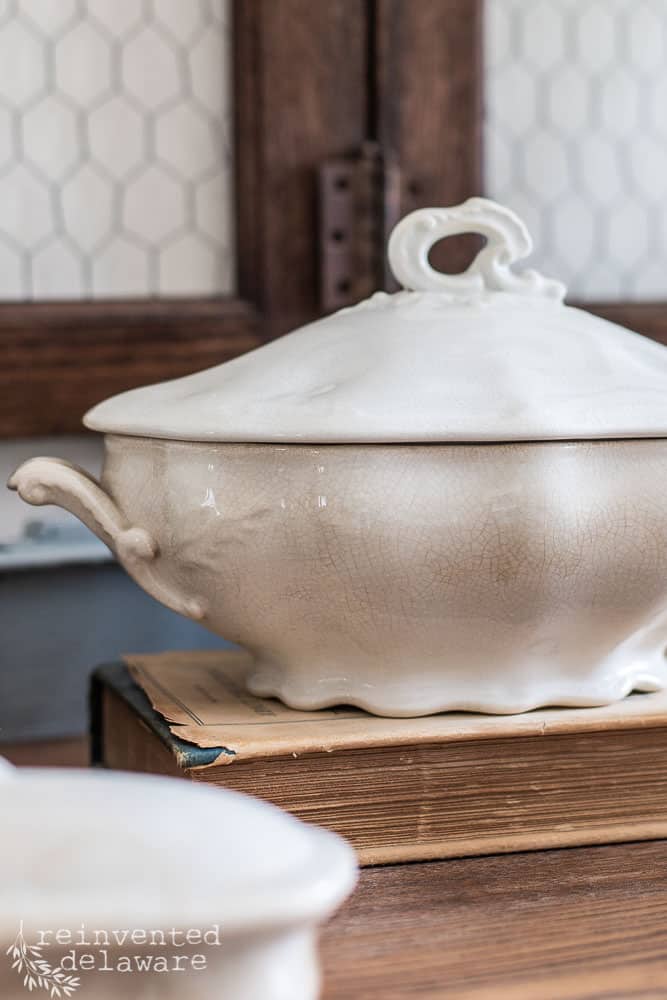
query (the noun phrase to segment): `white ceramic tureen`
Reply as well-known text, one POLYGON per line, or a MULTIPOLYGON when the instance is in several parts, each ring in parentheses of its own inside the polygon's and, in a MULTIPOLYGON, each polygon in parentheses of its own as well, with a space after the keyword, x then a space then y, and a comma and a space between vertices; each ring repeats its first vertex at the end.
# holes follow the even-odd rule
POLYGON ((390 296, 382 293, 211 370, 122 394, 95 407, 84 420, 89 428, 106 433, 107 457, 101 483, 57 459, 36 458, 18 469, 10 482, 29 503, 58 503, 76 514, 113 549, 130 574, 157 599, 250 649, 256 663, 250 690, 307 709, 347 702, 380 714, 409 716, 457 708, 509 714, 547 704, 587 706, 613 702, 633 689, 656 690, 667 682, 667 351, 660 345, 563 303, 564 287, 532 271, 515 272, 512 265, 531 251, 530 238, 517 216, 497 204, 477 197, 456 208, 417 211, 398 224, 388 245, 392 270, 406 290, 390 296), (428 261, 429 249, 442 237, 466 231, 482 233, 487 243, 467 272, 453 276, 434 272, 428 261))
POLYGON ((301 823, 264 802, 232 792, 163 777, 54 769, 1 770, 2 822, 0 826, 0 994, 3 1000, 22 1000, 34 986, 36 995, 93 997, 97 1000, 222 1000, 316 1000, 320 982, 315 930, 351 892, 357 874, 353 850, 335 834, 301 823))

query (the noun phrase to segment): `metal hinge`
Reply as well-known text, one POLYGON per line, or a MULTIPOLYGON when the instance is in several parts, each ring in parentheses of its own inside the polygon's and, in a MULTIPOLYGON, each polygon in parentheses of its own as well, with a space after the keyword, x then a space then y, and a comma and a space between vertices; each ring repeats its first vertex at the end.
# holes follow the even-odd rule
POLYGON ((321 167, 319 173, 320 284, 320 305, 324 313, 356 303, 379 289, 395 290, 396 285, 389 272, 386 257, 386 246, 388 235, 400 216, 400 177, 397 165, 390 163, 377 143, 367 142, 357 154, 328 160, 321 167))

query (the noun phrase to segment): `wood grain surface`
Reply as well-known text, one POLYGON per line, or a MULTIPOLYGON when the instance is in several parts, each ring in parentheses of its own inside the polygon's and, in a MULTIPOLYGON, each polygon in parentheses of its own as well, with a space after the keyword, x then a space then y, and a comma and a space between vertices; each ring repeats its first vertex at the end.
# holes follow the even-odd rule
POLYGON ((573 303, 585 308, 603 318, 631 329, 663 344, 667 344, 667 302, 652 301, 654 302, 582 303, 573 303))
POLYGON ((0 304, 0 350, 3 354, 0 375, 0 437, 79 432, 82 413, 101 400, 120 391, 216 365, 261 344, 259 319, 253 307, 238 300, 209 299, 193 300, 164 299, 108 302, 0 304))
POLYGON ((324 931, 322 943, 325 974, 324 1000, 402 1000, 406 998, 442 998, 446 1000, 656 1000, 667 997, 667 841, 572 849, 365 869, 355 894, 324 931))
POLYGON ((341 156, 358 148, 367 135, 367 0, 329 0, 315 4, 310 0, 244 0, 234 6, 235 30, 235 153, 239 164, 236 177, 239 294, 253 302, 262 314, 264 336, 275 337, 315 318, 319 313, 317 195, 318 169, 327 158, 341 156))
POLYGON ((73 737, 69 739, 59 739, 18 743, 0 743, 0 757, 4 757, 16 766, 28 766, 85 767, 89 766, 90 759, 89 742, 87 737, 73 737))
MULTIPOLYGON (((357 891, 323 931, 322 944, 325 984, 322 1000, 509 1000, 665 1000, 667 996, 667 840, 653 842, 546 851, 369 868, 362 871, 357 891)), ((15 763, 74 765, 84 762, 84 741, 0 747, 15 763)))
MULTIPOLYGON (((456 204, 482 191, 482 171, 482 0, 376 0, 374 23, 374 130, 385 156, 400 166, 401 185, 400 214, 424 207, 456 204)), ((436 245, 430 255, 431 263, 444 270, 456 271, 465 268, 480 246, 478 237, 467 235, 448 239, 436 245)))

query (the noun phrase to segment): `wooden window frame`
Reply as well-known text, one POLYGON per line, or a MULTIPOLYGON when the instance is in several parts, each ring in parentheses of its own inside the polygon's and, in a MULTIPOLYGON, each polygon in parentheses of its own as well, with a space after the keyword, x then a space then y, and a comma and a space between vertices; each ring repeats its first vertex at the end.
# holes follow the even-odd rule
MULTIPOLYGON (((319 251, 317 207, 318 170, 324 161, 358 151, 367 139, 376 142, 386 158, 399 166, 399 214, 424 206, 455 204, 484 190, 482 148, 483 70, 483 0, 257 0, 233 0, 233 32, 237 262, 237 296, 227 298, 18 303, 0 304, 0 437, 76 432, 83 412, 97 401, 123 389, 178 376, 222 362, 316 317, 320 312, 318 283, 319 251)), ((667 304, 659 302, 585 303, 579 305, 667 344, 667 304)), ((463 268, 470 258, 470 247, 459 237, 436 248, 435 262, 453 271, 463 268)))
POLYGON ((233 7, 233 36, 237 262, 237 296, 231 297, 3 303, 0 307, 0 437, 45 435, 80 431, 82 414, 96 402, 112 394, 142 384, 175 377, 225 361, 317 315, 317 166, 327 157, 343 155, 363 141, 367 128, 367 5, 365 0, 235 0, 233 7))

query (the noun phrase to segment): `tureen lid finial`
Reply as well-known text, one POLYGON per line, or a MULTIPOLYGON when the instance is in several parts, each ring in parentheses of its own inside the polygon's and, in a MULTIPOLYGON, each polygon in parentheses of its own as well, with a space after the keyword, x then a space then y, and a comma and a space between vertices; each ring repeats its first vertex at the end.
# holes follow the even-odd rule
POLYGON ((391 268, 396 278, 405 288, 416 291, 432 291, 446 293, 453 298, 465 298, 492 291, 542 296, 562 301, 566 290, 561 282, 547 278, 532 269, 516 275, 511 268, 515 261, 525 258, 532 250, 532 240, 524 223, 513 211, 488 199, 475 197, 456 207, 420 209, 409 214, 396 225, 389 240, 388 253, 391 268), (486 238, 486 243, 466 271, 452 275, 436 271, 429 262, 428 255, 435 243, 445 237, 474 231, 486 238))

